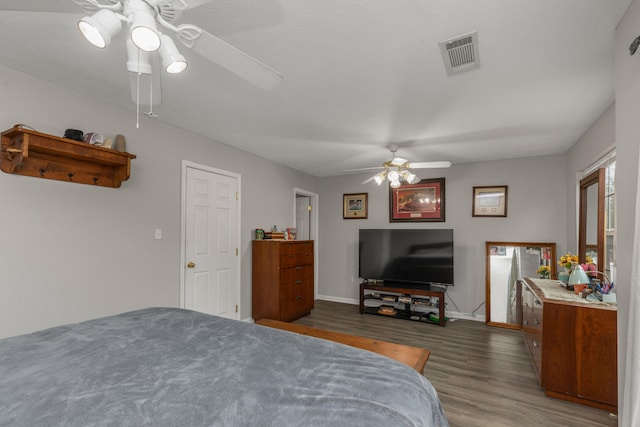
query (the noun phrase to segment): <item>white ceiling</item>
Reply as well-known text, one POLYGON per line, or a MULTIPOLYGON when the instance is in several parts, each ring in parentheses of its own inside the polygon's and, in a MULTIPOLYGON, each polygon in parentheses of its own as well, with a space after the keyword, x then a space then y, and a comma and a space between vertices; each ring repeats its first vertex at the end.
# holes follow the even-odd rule
MULTIPOLYGON (((266 93, 178 44, 190 66, 182 75, 162 75, 163 104, 152 107, 159 119, 142 116, 141 127, 149 126, 149 120, 160 120, 319 177, 343 175, 345 170, 379 165, 391 156, 387 147, 394 142, 401 147, 398 154, 413 161, 449 160, 456 164, 487 160, 564 153, 613 101, 613 45, 615 28, 631 0, 215 0, 184 13, 178 23, 194 23, 284 74, 283 85, 266 93), (479 69, 451 77, 446 74, 438 42, 477 30, 480 60, 479 69)), ((75 26, 82 13, 70 0, 4 0, 0 2, 0 63, 40 78, 130 109, 132 123, 136 119, 126 69, 125 30, 105 49, 97 49, 86 42, 75 26)))

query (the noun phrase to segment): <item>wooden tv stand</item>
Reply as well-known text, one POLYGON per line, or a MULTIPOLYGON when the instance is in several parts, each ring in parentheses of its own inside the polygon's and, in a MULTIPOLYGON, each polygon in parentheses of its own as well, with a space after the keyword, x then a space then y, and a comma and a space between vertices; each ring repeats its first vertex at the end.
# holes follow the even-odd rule
POLYGON ((360 283, 360 314, 375 314, 411 320, 422 321, 428 323, 436 323, 444 328, 446 322, 445 313, 445 297, 446 287, 433 285, 429 289, 406 287, 401 285, 385 284, 383 282, 375 283, 370 282, 366 283, 360 283), (438 306, 433 308, 438 308, 438 321, 432 321, 428 317, 424 319, 423 312, 415 311, 411 309, 415 302, 420 302, 421 298, 412 298, 410 303, 405 303, 404 309, 397 310, 394 314, 384 314, 379 312, 378 307, 365 307, 364 302, 366 298, 371 297, 372 294, 365 294, 365 289, 382 293, 388 292, 407 297, 412 296, 417 296, 434 297, 438 298, 438 306))

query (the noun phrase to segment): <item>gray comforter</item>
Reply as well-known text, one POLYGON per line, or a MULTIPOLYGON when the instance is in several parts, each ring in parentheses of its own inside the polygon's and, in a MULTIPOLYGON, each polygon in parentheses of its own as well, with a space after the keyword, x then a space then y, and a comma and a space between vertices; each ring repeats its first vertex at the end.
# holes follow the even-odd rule
POLYGON ((30 334, 0 340, 0 426, 319 426, 447 426, 446 421, 435 391, 427 380, 409 367, 376 354, 335 343, 279 330, 180 309, 152 308, 50 329, 30 334))

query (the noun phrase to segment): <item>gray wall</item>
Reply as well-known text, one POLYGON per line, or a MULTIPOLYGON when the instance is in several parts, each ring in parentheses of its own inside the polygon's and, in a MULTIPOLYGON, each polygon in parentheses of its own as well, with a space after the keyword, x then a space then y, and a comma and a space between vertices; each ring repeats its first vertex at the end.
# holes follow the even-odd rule
MULTIPOLYGON (((320 213, 320 228, 323 243, 319 252, 320 279, 318 294, 339 301, 355 302, 358 297, 357 244, 358 228, 454 228, 454 265, 455 286, 449 290, 449 311, 470 315, 485 299, 485 241, 556 242, 561 248, 566 246, 566 183, 567 177, 565 155, 550 156, 456 165, 448 169, 420 171, 420 178, 446 177, 446 223, 389 223, 389 186, 372 183, 360 185, 369 175, 354 175, 321 179, 319 184, 321 202, 320 213), (508 185, 508 218, 484 218, 472 217, 472 186, 508 185), (365 220, 342 220, 342 193, 353 193, 369 192, 369 217, 365 220)), ((475 315, 486 315, 483 306, 475 315)))
POLYGON ((18 123, 27 124, 43 132, 61 136, 66 128, 98 131, 108 135, 123 134, 126 138, 128 151, 138 156, 132 162, 132 176, 118 190, 0 173, 0 223, 3 231, 0 240, 0 338, 52 326, 149 306, 179 306, 180 264, 181 163, 183 159, 240 174, 242 182, 241 301, 240 313, 242 318, 251 317, 251 270, 250 244, 252 229, 276 224, 283 228, 293 224, 294 187, 317 193, 316 178, 145 117, 141 119, 140 129, 135 129, 135 110, 124 110, 0 66, 0 129, 7 129, 18 123), (154 240, 155 228, 162 228, 163 240, 154 240))
MULTIPOLYGON (((618 322, 618 372, 619 402, 623 396, 624 382, 634 376, 633 384, 637 381, 639 372, 626 372, 625 362, 630 309, 638 309, 629 305, 631 297, 630 288, 632 282, 632 268, 638 258, 633 258, 634 236, 637 240, 635 225, 635 217, 638 206, 637 193, 640 128, 638 121, 638 115, 640 111, 640 54, 629 55, 629 45, 639 35, 640 23, 640 1, 634 0, 616 30, 615 54, 616 140, 617 159, 616 168, 617 227, 618 233, 617 264, 618 322)), ((633 409, 619 407, 619 413, 633 409)), ((630 330, 637 338, 638 330, 630 330)), ((634 286, 638 286, 636 277, 634 286)))

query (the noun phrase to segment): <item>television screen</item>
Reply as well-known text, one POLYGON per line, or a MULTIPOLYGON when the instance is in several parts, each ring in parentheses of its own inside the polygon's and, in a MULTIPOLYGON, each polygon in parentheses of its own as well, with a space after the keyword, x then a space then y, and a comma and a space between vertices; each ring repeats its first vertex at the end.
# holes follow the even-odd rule
POLYGON ((453 285, 453 229, 359 229, 359 277, 366 280, 381 280, 387 282, 421 285, 440 284, 453 285))

